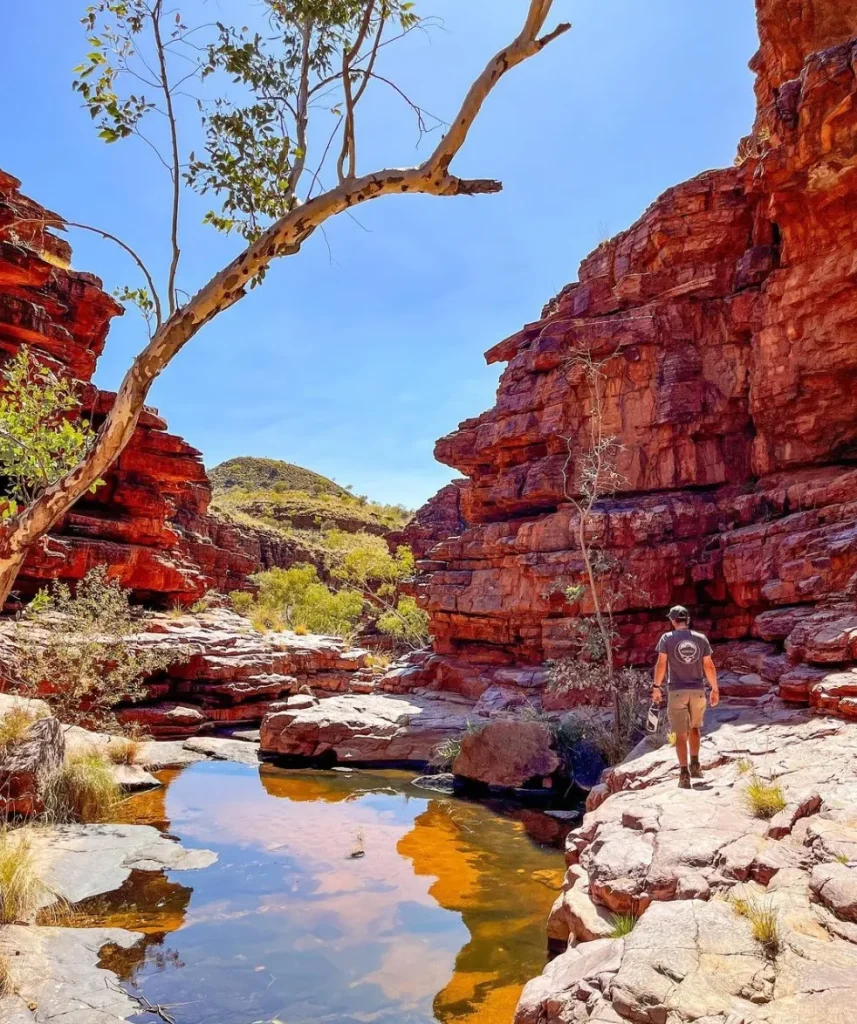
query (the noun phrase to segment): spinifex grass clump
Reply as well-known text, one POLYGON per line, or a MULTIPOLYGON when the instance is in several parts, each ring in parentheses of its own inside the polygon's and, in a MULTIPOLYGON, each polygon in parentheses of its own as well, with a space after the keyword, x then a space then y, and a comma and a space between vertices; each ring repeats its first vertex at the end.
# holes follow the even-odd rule
POLYGON ((611 921, 612 927, 611 938, 622 938, 630 934, 633 930, 639 917, 631 913, 619 914, 612 914, 611 921))
POLYGON ((747 784, 744 793, 744 797, 748 808, 755 817, 766 819, 771 819, 786 807, 786 801, 782 788, 778 783, 768 782, 754 775, 747 784))
POLYGON ((110 764, 101 754, 89 752, 73 755, 48 778, 45 795, 46 817, 53 822, 98 822, 107 819, 115 809, 121 797, 121 791, 114 779, 110 764))
POLYGON ((0 833, 0 923, 7 924, 19 921, 27 921, 37 909, 45 892, 45 888, 36 875, 33 852, 28 836, 24 830, 3 829, 0 833))
POLYGON ((746 918, 750 924, 754 940, 760 944, 767 955, 772 957, 778 954, 782 946, 782 934, 778 912, 769 901, 761 901, 752 896, 736 896, 731 899, 733 909, 737 915, 746 918))

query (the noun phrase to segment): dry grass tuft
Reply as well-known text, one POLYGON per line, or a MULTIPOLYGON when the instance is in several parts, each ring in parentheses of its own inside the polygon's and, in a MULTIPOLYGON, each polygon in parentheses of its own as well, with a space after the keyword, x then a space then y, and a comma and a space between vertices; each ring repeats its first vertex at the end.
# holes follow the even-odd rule
POLYGON ((12 979, 10 971, 8 958, 4 955, 0 954, 0 998, 10 995, 15 994, 15 986, 12 979))
POLYGON ((630 934, 633 930, 639 917, 631 913, 624 914, 613 914, 611 918, 612 925, 611 938, 622 938, 630 934))
POLYGON ((46 889, 36 874, 32 849, 28 836, 24 830, 4 830, 0 831, 0 923, 5 924, 29 920, 38 908, 46 889))
POLYGON ((43 716, 36 713, 22 703, 14 705, 0 720, 0 754, 8 746, 23 739, 34 722, 43 716))
MULTIPOLYGON (((270 631, 283 632, 286 627, 282 616, 266 607, 254 604, 250 610, 249 615, 249 619, 252 627, 258 632, 262 633, 270 631)), ((296 627, 294 632, 298 633, 300 627, 296 627)), ((306 632, 306 627, 303 627, 304 633, 306 632)))
POLYGON ((777 783, 767 782, 754 775, 748 783, 744 792, 744 798, 749 810, 755 817, 769 820, 786 807, 786 802, 782 787, 777 783))
POLYGON ((761 901, 752 896, 731 896, 730 901, 735 914, 749 920, 754 940, 761 945, 766 955, 773 957, 779 953, 782 947, 782 931, 778 912, 769 901, 761 901))
POLYGON ((742 757, 734 764, 739 775, 745 775, 751 772, 753 767, 752 763, 747 757, 742 757))
POLYGON ((430 756, 429 762, 431 766, 441 771, 448 771, 452 766, 461 751, 461 744, 462 740, 461 736, 454 736, 446 739, 437 744, 433 749, 430 756))
POLYGON ((293 632, 297 635, 308 635, 309 631, 306 625, 302 623, 298 623, 294 628, 293 632))
POLYGON ((114 764, 131 766, 137 763, 142 747, 142 740, 135 736, 112 736, 105 752, 109 761, 114 764))
POLYGON ((385 670, 390 667, 392 660, 390 656, 378 654, 369 654, 366 658, 366 666, 374 669, 385 670))
POLYGON ((121 790, 114 779, 110 764, 104 756, 98 753, 87 752, 72 756, 48 778, 45 795, 46 817, 53 822, 97 822, 106 820, 115 809, 121 798, 121 790))

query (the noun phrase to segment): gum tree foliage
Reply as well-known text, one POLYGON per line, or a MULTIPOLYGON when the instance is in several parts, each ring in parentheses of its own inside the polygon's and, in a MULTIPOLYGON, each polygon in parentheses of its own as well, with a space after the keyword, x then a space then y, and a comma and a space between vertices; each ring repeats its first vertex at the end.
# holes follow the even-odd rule
MULTIPOLYGON (((74 381, 38 361, 28 347, 22 347, 0 372, 3 382, 0 394, 0 473, 7 481, 0 517, 5 520, 15 516, 21 506, 27 505, 76 465, 92 446, 95 435, 88 420, 78 415, 79 391, 74 381)), ((94 490, 100 480, 89 489, 94 490)))
POLYGON ((359 167, 360 107, 371 88, 393 89, 422 132, 435 124, 383 69, 388 47, 426 23, 407 0, 244 0, 233 1, 257 27, 216 21, 218 6, 189 0, 202 17, 193 24, 171 0, 99 0, 84 10, 87 49, 75 72, 74 87, 106 144, 139 143, 168 176, 167 268, 162 285, 131 246, 103 228, 88 228, 123 247, 142 279, 119 290, 122 300, 136 303, 146 319, 149 337, 124 376, 112 407, 92 444, 76 465, 34 499, 0 530, 0 599, 7 596, 28 549, 104 474, 131 438, 152 383, 178 353, 209 321, 239 302, 253 285, 260 283, 273 259, 293 255, 329 219, 385 195, 422 194, 447 197, 493 193, 503 188, 497 180, 460 178, 450 168, 490 92, 510 69, 536 54, 570 27, 565 23, 544 31, 554 0, 531 0, 522 7, 523 24, 517 36, 485 64, 429 154, 416 166, 366 170, 359 167), (182 268, 181 203, 187 187, 215 200, 207 218, 214 227, 241 238, 237 256, 194 292, 179 281, 182 268), (203 146, 193 148, 201 117, 203 146))
POLYGON ((110 720, 112 708, 118 703, 134 702, 144 695, 143 679, 175 663, 180 656, 177 649, 160 645, 155 649, 136 643, 135 638, 141 629, 140 616, 131 608, 128 593, 115 578, 109 577, 106 567, 102 565, 90 570, 78 585, 74 595, 65 584, 56 583, 36 596, 16 629, 17 677, 27 693, 47 700, 58 717, 64 722, 99 724, 110 720))
POLYGON ((334 567, 331 574, 343 586, 354 590, 363 596, 374 613, 378 615, 376 626, 400 645, 413 649, 424 647, 429 641, 427 614, 419 608, 413 598, 399 595, 399 585, 414 575, 415 567, 414 557, 410 548, 404 545, 397 546, 395 554, 390 554, 382 538, 368 538, 363 543, 349 551, 338 565, 334 567))

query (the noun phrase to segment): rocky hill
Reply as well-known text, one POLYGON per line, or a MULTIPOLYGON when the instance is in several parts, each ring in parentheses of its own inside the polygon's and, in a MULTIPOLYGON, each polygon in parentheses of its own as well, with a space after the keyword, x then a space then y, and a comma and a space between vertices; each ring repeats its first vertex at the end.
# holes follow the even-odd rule
POLYGON ((210 476, 214 489, 212 509, 228 522, 277 539, 282 547, 281 558, 275 563, 283 567, 302 561, 316 565, 321 575, 325 577, 338 548, 336 534, 367 534, 382 538, 402 528, 412 515, 403 507, 373 503, 313 471, 277 460, 242 457, 225 462, 212 470, 210 476))
POLYGON ((215 495, 231 490, 260 491, 274 490, 299 491, 310 494, 328 494, 347 498, 349 491, 332 480, 310 470, 277 459, 243 456, 231 459, 219 464, 209 471, 209 478, 215 495))
MULTIPOLYGON (((669 605, 690 605, 698 625, 713 637, 736 694, 776 689, 783 697, 832 706, 856 696, 825 681, 857 658, 857 293, 854 258, 857 241, 857 90, 855 78, 857 7, 821 0, 798 4, 758 0, 761 47, 753 61, 759 106, 753 133, 742 141, 736 166, 706 172, 665 192, 629 230, 600 245, 538 319, 488 351, 488 362, 506 362, 495 406, 437 442, 436 456, 468 477, 456 496, 459 526, 427 552, 417 593, 430 614, 436 654, 428 672, 435 685, 479 696, 498 674, 530 680, 533 668, 566 652, 572 619, 592 610, 585 601, 572 605, 556 582, 579 580, 583 568, 575 543, 577 516, 565 493, 564 472, 569 453, 586 450, 594 417, 580 356, 604 362, 603 429, 621 444, 618 493, 596 506, 592 538, 633 581, 616 609, 623 653, 630 662, 647 665, 669 605)), ((447 521, 450 494, 446 489, 417 520, 447 521)))

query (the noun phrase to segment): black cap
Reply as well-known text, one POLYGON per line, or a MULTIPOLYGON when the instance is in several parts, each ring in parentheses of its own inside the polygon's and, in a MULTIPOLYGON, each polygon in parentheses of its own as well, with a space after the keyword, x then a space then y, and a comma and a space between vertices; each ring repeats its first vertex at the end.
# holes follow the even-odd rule
POLYGON ((669 619, 675 621, 689 621, 690 615, 688 611, 684 606, 676 605, 671 608, 668 614, 669 619))

